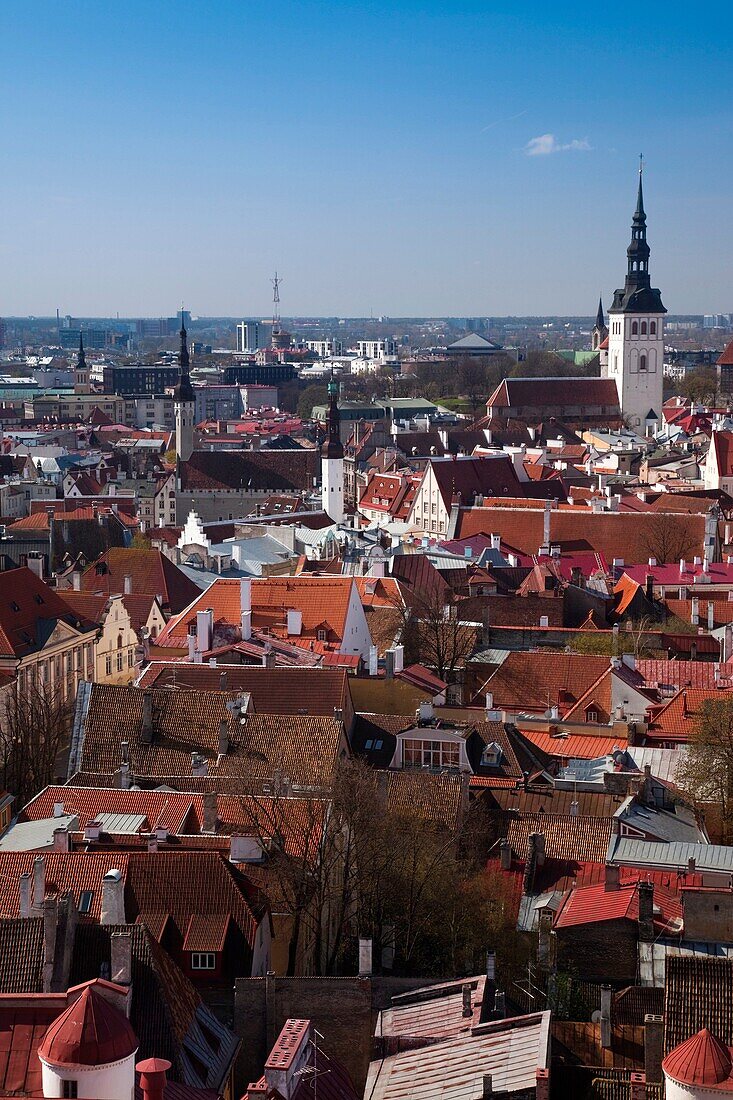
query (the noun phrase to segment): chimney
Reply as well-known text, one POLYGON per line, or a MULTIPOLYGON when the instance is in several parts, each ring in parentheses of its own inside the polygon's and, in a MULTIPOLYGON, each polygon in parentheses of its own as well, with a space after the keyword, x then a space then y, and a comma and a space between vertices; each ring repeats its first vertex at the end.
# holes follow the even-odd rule
POLYGON ((611 1013, 612 991, 611 987, 604 984, 601 988, 601 1018, 600 1022, 601 1028, 601 1046, 605 1049, 610 1049, 611 1045, 611 1013))
POLYGON ((72 590, 77 592, 81 590, 81 575, 78 571, 74 570, 71 577, 72 581, 72 590))
POLYGON ((203 796, 203 813, 202 828, 204 833, 217 833, 218 813, 217 796, 216 792, 206 792, 203 796))
POLYGON ((684 574, 687 570, 687 564, 685 559, 681 558, 679 562, 679 569, 680 575, 684 574))
POLYGON ((359 937, 359 976, 368 976, 372 974, 372 950, 373 946, 371 938, 363 938, 359 937))
POLYGON ((127 986, 131 985, 132 979, 131 969, 132 965, 131 938, 130 933, 113 932, 111 936, 110 980, 115 983, 127 986))
POLYGON ((691 614, 690 618, 691 624, 697 626, 699 623, 699 597, 693 597, 691 601, 691 614))
POLYGON ((33 909, 40 913, 45 896, 45 861, 43 857, 39 855, 35 857, 33 865, 33 909))
POLYGON ((539 1067, 536 1071, 536 1087, 535 1094, 536 1100, 550 1100, 550 1069, 543 1067, 539 1067))
POLYGON ((133 579, 131 574, 125 574, 123 580, 123 590, 125 595, 129 595, 132 594, 132 583, 133 579))
POLYGON ((23 873, 20 877, 19 887, 20 893, 20 917, 25 919, 30 917, 31 913, 31 883, 32 879, 30 873, 23 873))
POLYGON ((649 602, 653 602, 654 596, 654 578, 652 574, 648 573, 646 576, 646 598, 649 602))
POLYGON ((104 876, 102 883, 102 892, 100 924, 105 925, 126 924, 124 900, 124 881, 121 871, 116 868, 111 868, 104 876))
POLYGON ((553 912, 549 910, 542 910, 539 915, 537 954, 537 964, 539 968, 545 971, 549 971, 552 966, 552 946, 551 933, 553 917, 553 912))
POLYGON ((714 628, 714 602, 709 600, 707 607, 707 629, 711 632, 714 628))
POLYGON ((723 661, 726 662, 733 657, 733 624, 729 623, 725 627, 724 633, 723 654, 723 661))
POLYGON ((240 582, 240 615, 241 639, 248 642, 251 638, 252 630, 251 591, 251 578, 242 578, 240 582))
POLYGON ((191 663, 195 663, 197 658, 196 641, 196 634, 189 631, 187 634, 188 660, 191 663))
POLYGON ((630 1100, 646 1100, 647 1096, 646 1077, 645 1073, 631 1072, 630 1077, 630 1100))
POLYGON ((143 691, 142 710, 141 740, 143 744, 151 744, 153 740, 153 699, 152 690, 148 689, 143 691))
POLYGON ((500 842, 500 861, 501 869, 507 871, 511 869, 512 858, 511 845, 507 838, 503 838, 500 842))
POLYGON ((222 719, 220 722, 218 740, 218 756, 226 756, 229 749, 229 727, 226 719, 222 719))
POLYGON ((687 873, 694 874, 696 870, 696 862, 694 857, 690 857, 688 860, 687 873))
POLYGON ((651 943, 654 939, 653 918, 654 896, 654 887, 652 882, 638 882, 638 936, 641 942, 651 943))
POLYGON ((44 939, 43 952, 43 992, 52 992, 52 982, 56 951, 56 944, 58 924, 58 900, 56 896, 47 898, 44 902, 42 910, 43 918, 43 935, 44 939))
POLYGON ((385 651, 385 679, 390 680, 394 679, 395 656, 394 649, 389 649, 385 651))
POLYGON ((157 1057, 152 1057, 137 1063, 135 1069, 140 1075, 139 1083, 142 1096, 142 1100, 163 1100, 165 1091, 167 1071, 171 1068, 171 1064, 168 1060, 157 1057))
POLYGON ((227 691, 227 684, 228 680, 227 671, 225 670, 220 673, 219 682, 219 686, 221 691, 227 691))
POLYGON ((472 987, 470 983, 464 983, 462 986, 462 1017, 467 1019, 473 1017, 472 987))
POLYGON ((200 754, 194 751, 191 755, 191 759, 192 775, 199 778, 204 777, 208 774, 208 761, 200 754))
POLYGON ((71 834, 67 827, 60 827, 53 830, 53 850, 56 852, 69 852, 71 849, 71 834))
POLYGON ((482 1074, 482 1100, 492 1100, 493 1096, 493 1079, 491 1074, 482 1074))
POLYGON ((53 810, 53 817, 58 818, 64 816, 64 802, 55 802, 53 810))
POLYGON ((494 950, 487 950, 486 955, 486 979, 484 991, 484 996, 482 1008, 482 1021, 493 1018, 496 1006, 496 960, 494 950))
POLYGON ((551 537, 551 511, 552 505, 550 500, 546 500, 544 505, 543 520, 543 545, 548 546, 549 548, 551 537))
POLYGON ((200 655, 208 651, 212 648, 213 625, 213 610, 209 608, 201 611, 197 611, 196 623, 197 650, 200 655))
POLYGON ((620 870, 619 866, 610 863, 606 863, 605 868, 605 888, 613 890, 618 889, 620 884, 620 870))
POLYGON ((498 990, 495 995, 495 1005, 493 1013, 493 1019, 504 1019, 506 1016, 506 995, 504 991, 498 990))
POLYGON ((663 1034, 663 1019, 662 1015, 646 1014, 644 1018, 644 1065, 646 1082, 657 1083, 662 1082, 663 1034))

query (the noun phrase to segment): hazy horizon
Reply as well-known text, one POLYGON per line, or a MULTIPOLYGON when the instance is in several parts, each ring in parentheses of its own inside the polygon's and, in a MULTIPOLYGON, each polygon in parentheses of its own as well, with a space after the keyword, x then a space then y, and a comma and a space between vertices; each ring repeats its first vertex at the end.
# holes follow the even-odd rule
POLYGON ((593 316, 600 293, 606 306, 624 278, 640 151, 644 153, 651 277, 671 314, 733 312, 733 225, 729 214, 733 127, 730 38, 715 32, 717 9, 674 9, 660 3, 615 5, 612 22, 581 5, 499 4, 481 0, 374 3, 281 0, 280 4, 133 0, 114 6, 79 0, 60 6, 26 0, 4 0, 0 46, 5 158, 0 190, 3 212, 0 316, 128 316, 171 316, 183 299, 197 316, 267 317, 271 309, 271 274, 281 272, 282 315, 306 317, 593 316))

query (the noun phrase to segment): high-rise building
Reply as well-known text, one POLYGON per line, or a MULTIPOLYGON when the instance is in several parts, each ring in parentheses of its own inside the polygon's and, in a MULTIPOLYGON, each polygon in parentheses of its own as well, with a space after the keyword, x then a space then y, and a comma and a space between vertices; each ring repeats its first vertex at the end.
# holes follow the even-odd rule
POLYGON ((237 324, 237 352, 242 353, 253 353, 263 346, 261 342, 260 326, 257 321, 243 321, 237 324))
POLYGON ((4 321, 0 317, 0 349, 5 348, 6 334, 6 326, 4 321))
POLYGON ((630 427, 644 429, 654 422, 661 423, 663 395, 664 316, 667 312, 662 302, 660 290, 651 286, 649 271, 650 250, 646 237, 646 217, 643 200, 642 171, 640 166, 636 209, 633 216, 631 241, 627 251, 627 273, 624 287, 615 291, 612 305, 609 311, 609 343, 608 360, 603 376, 613 379, 617 386, 622 415, 630 427))

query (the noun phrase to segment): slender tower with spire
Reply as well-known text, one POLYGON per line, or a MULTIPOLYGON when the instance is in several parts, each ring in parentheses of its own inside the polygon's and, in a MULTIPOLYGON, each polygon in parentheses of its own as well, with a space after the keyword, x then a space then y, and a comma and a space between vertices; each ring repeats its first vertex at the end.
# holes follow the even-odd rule
POLYGON ((601 345, 608 335, 608 329, 605 322, 605 316, 602 302, 602 298, 599 298, 599 302, 597 314, 594 326, 592 332, 592 350, 596 351, 600 349, 601 345))
POLYGON ((81 395, 90 394, 91 390, 89 375, 89 369, 86 362, 85 352, 83 344, 83 334, 80 330, 79 346, 74 379, 74 392, 81 395))
POLYGON ((329 407, 328 407, 326 436, 321 449, 322 501, 322 508, 335 523, 342 523, 345 517, 344 504, 344 450, 340 434, 340 414, 338 406, 339 387, 332 373, 328 386, 329 407))
POLYGON ((631 241, 627 251, 627 272, 624 287, 615 291, 612 305, 609 310, 609 339, 608 360, 604 374, 616 382, 622 415, 630 427, 643 433, 658 428, 661 422, 663 395, 664 320, 666 312, 659 289, 651 287, 649 271, 650 250, 646 237, 646 218, 643 195, 643 158, 640 159, 637 205, 633 216, 631 241))
POLYGON ((176 432, 176 456, 179 461, 187 461, 193 452, 194 444, 195 396, 190 377, 190 363, 183 309, 181 315, 179 362, 179 378, 173 392, 176 432))

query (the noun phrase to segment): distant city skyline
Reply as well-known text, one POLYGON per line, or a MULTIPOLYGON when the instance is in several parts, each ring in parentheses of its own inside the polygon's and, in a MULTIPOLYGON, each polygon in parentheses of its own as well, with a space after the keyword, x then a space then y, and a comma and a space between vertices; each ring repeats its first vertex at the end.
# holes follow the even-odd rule
POLYGON ((733 221, 730 217, 733 124, 730 40, 715 31, 715 12, 651 3, 615 5, 612 22, 583 6, 556 9, 530 0, 520 8, 481 0, 368 3, 282 0, 279 5, 131 0, 117 7, 79 0, 61 7, 5 0, 0 82, 4 94, 0 316, 115 316, 169 316, 184 298, 200 316, 267 317, 271 309, 271 273, 282 272, 282 316, 591 316, 623 281, 639 153, 644 152, 651 276, 671 314, 729 313, 733 308, 733 221))

